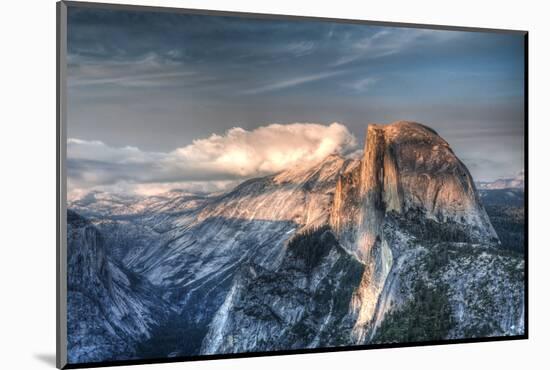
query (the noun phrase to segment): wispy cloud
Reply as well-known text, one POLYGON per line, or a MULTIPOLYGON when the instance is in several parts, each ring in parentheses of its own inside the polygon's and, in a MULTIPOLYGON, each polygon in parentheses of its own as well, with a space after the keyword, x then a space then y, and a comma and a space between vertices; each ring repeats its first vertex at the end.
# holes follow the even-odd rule
POLYGON ((379 58, 397 54, 425 44, 433 45, 435 43, 445 42, 458 37, 461 37, 464 33, 453 31, 435 30, 400 28, 393 28, 379 31, 371 35, 356 40, 351 46, 347 54, 338 58, 331 66, 341 66, 358 60, 379 58))
POLYGON ((147 73, 122 76, 118 77, 96 78, 85 78, 81 77, 79 78, 69 79, 69 87, 86 86, 114 84, 122 86, 133 87, 162 86, 167 86, 177 81, 184 82, 181 80, 187 77, 197 76, 197 72, 189 72, 147 73))
POLYGON ((349 83, 345 84, 345 87, 352 89, 355 92, 364 92, 368 90, 376 84, 378 83, 379 79, 380 78, 372 77, 361 78, 363 79, 354 80, 349 83))
POLYGON ((190 83, 197 80, 202 80, 206 77, 193 70, 191 70, 181 62, 176 62, 157 53, 150 52, 143 55, 121 58, 114 58, 107 61, 100 61, 79 55, 71 55, 69 59, 68 82, 68 87, 82 87, 104 85, 115 85, 123 87, 139 87, 168 86, 179 84, 190 83))
POLYGON ((291 54, 296 57, 299 57, 311 54, 315 51, 315 43, 311 41, 302 41, 298 42, 290 43, 286 48, 286 52, 291 54))
POLYGON ((333 71, 331 72, 326 72, 315 74, 297 77, 281 81, 271 83, 255 88, 243 91, 243 94, 256 94, 273 91, 289 88, 308 83, 326 79, 339 75, 346 71, 333 71))

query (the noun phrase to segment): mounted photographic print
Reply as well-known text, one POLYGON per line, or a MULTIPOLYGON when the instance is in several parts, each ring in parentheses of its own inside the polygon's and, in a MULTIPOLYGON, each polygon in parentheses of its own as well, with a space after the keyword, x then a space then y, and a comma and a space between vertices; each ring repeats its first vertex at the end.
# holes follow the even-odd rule
POLYGON ((527 32, 497 30, 73 2, 60 2, 58 12, 58 367, 81 367, 395 347, 527 338, 527 236, 526 229, 527 32))

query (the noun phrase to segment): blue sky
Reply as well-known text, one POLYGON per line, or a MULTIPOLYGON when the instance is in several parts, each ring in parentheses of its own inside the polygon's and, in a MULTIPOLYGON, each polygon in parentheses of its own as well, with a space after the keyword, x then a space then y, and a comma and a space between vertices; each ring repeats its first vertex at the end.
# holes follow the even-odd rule
POLYGON ((314 21, 273 20, 133 11, 70 8, 68 14, 68 129, 69 137, 84 141, 98 141, 110 148, 134 147, 145 153, 170 152, 193 144, 193 140, 209 138, 212 134, 223 135, 234 126, 249 131, 275 123, 314 123, 328 126, 334 122, 342 123, 361 146, 366 125, 371 122, 388 123, 398 120, 411 120, 421 122, 437 130, 451 145, 478 180, 489 180, 513 175, 523 169, 523 37, 518 34, 507 34, 417 29, 314 21))

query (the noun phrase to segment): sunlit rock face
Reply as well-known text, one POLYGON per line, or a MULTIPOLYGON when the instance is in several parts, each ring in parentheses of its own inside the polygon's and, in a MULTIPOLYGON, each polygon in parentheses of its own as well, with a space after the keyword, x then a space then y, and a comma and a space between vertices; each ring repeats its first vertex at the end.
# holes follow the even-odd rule
POLYGON ((403 215, 420 213, 423 218, 432 219, 439 223, 453 223, 454 227, 468 235, 469 241, 477 243, 498 243, 498 238, 485 211, 479 201, 472 178, 464 165, 454 154, 446 141, 430 128, 414 122, 399 121, 390 125, 369 124, 366 135, 364 153, 361 163, 348 172, 341 175, 337 183, 331 217, 331 224, 345 247, 366 265, 362 280, 351 303, 351 310, 358 315, 353 335, 357 341, 364 341, 366 334, 370 329, 378 300, 393 262, 392 249, 383 231, 388 213, 403 215))
MULTIPOLYGON (((469 173, 445 141, 432 130, 418 123, 398 122, 388 125, 368 125, 363 156, 356 160, 332 154, 319 163, 298 166, 270 176, 248 180, 228 192, 213 194, 194 194, 171 192, 161 195, 131 199, 99 194, 75 201, 68 206, 89 218, 88 233, 104 233, 98 255, 88 261, 103 277, 91 284, 100 288, 93 294, 108 295, 109 286, 121 285, 125 277, 139 279, 147 287, 151 286, 168 308, 165 315, 148 315, 148 304, 140 303, 143 313, 135 323, 123 318, 112 321, 111 325, 138 338, 126 351, 153 357, 293 349, 389 342, 519 334, 523 333, 523 263, 520 258, 501 252, 498 238, 481 203, 469 173), (439 322, 442 311, 446 324, 418 333, 398 320, 424 310, 430 322, 439 322), (427 297, 433 297, 437 308, 421 306, 427 297), (148 317, 161 317, 153 323, 148 317)), ((148 302, 149 293, 122 289, 115 302, 148 302)), ((68 244, 78 246, 85 242, 94 251, 98 245, 83 230, 79 230, 68 244)), ((74 337, 99 343, 109 334, 86 329, 74 337)), ((95 358, 112 355, 116 348, 96 352, 95 358)), ((75 312, 80 312, 86 304, 75 304, 75 312)), ((74 290, 81 294, 83 289, 80 285, 74 290)), ((98 327, 92 321, 86 328, 98 327)), ((112 306, 110 297, 104 305, 112 306)))
MULTIPOLYGON (((402 193, 403 199, 395 199, 395 204, 400 205, 403 212, 413 209, 425 209, 427 217, 440 221, 451 221, 471 226, 471 237, 474 242, 487 243, 497 242, 498 238, 492 227, 487 215, 480 202, 471 175, 464 165, 455 155, 446 141, 440 137, 431 129, 417 123, 399 122, 388 126, 384 129, 390 162, 394 163, 398 171, 389 170, 384 172, 396 177, 393 181, 398 194, 402 193)), ((389 188, 385 193, 394 194, 389 188)))
POLYGON ((356 238, 355 232, 361 209, 362 211, 361 193, 360 170, 361 162, 358 160, 354 160, 342 170, 336 184, 330 218, 330 224, 333 230, 337 233, 342 244, 346 246, 351 252, 355 244, 356 238))
POLYGON ((362 259, 368 256, 372 247, 380 236, 386 213, 394 211, 399 214, 406 214, 410 212, 422 212, 425 217, 440 222, 451 221, 468 228, 472 242, 485 243, 498 243, 498 238, 480 201, 473 181, 466 167, 455 155, 447 142, 440 137, 432 129, 414 122, 401 121, 388 125, 369 124, 366 135, 364 155, 359 166, 355 167, 351 173, 344 173, 338 180, 331 220, 331 224, 338 233, 343 234, 355 228, 355 239, 349 235, 343 235, 345 240, 349 239, 348 247, 362 259))

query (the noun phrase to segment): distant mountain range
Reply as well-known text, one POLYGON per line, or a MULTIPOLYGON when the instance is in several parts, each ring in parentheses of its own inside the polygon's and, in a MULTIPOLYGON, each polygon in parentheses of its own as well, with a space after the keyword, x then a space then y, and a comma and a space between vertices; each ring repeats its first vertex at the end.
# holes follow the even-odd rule
MULTIPOLYGON (((363 157, 350 160, 335 154, 312 166, 298 166, 270 176, 248 180, 228 192, 216 194, 193 194, 175 191, 152 197, 133 197, 95 192, 68 203, 69 303, 69 363, 108 360, 293 349, 511 335, 524 333, 524 264, 522 254, 513 249, 522 241, 511 236, 503 244, 499 230, 509 228, 511 218, 501 219, 496 230, 467 168, 454 154, 448 143, 429 127, 404 120, 390 125, 368 125, 363 157)), ((522 223, 516 211, 513 225, 522 223)))
POLYGON ((490 182, 477 182, 476 184, 479 190, 485 190, 510 189, 524 189, 524 173, 522 170, 516 177, 512 178, 500 179, 490 182))

